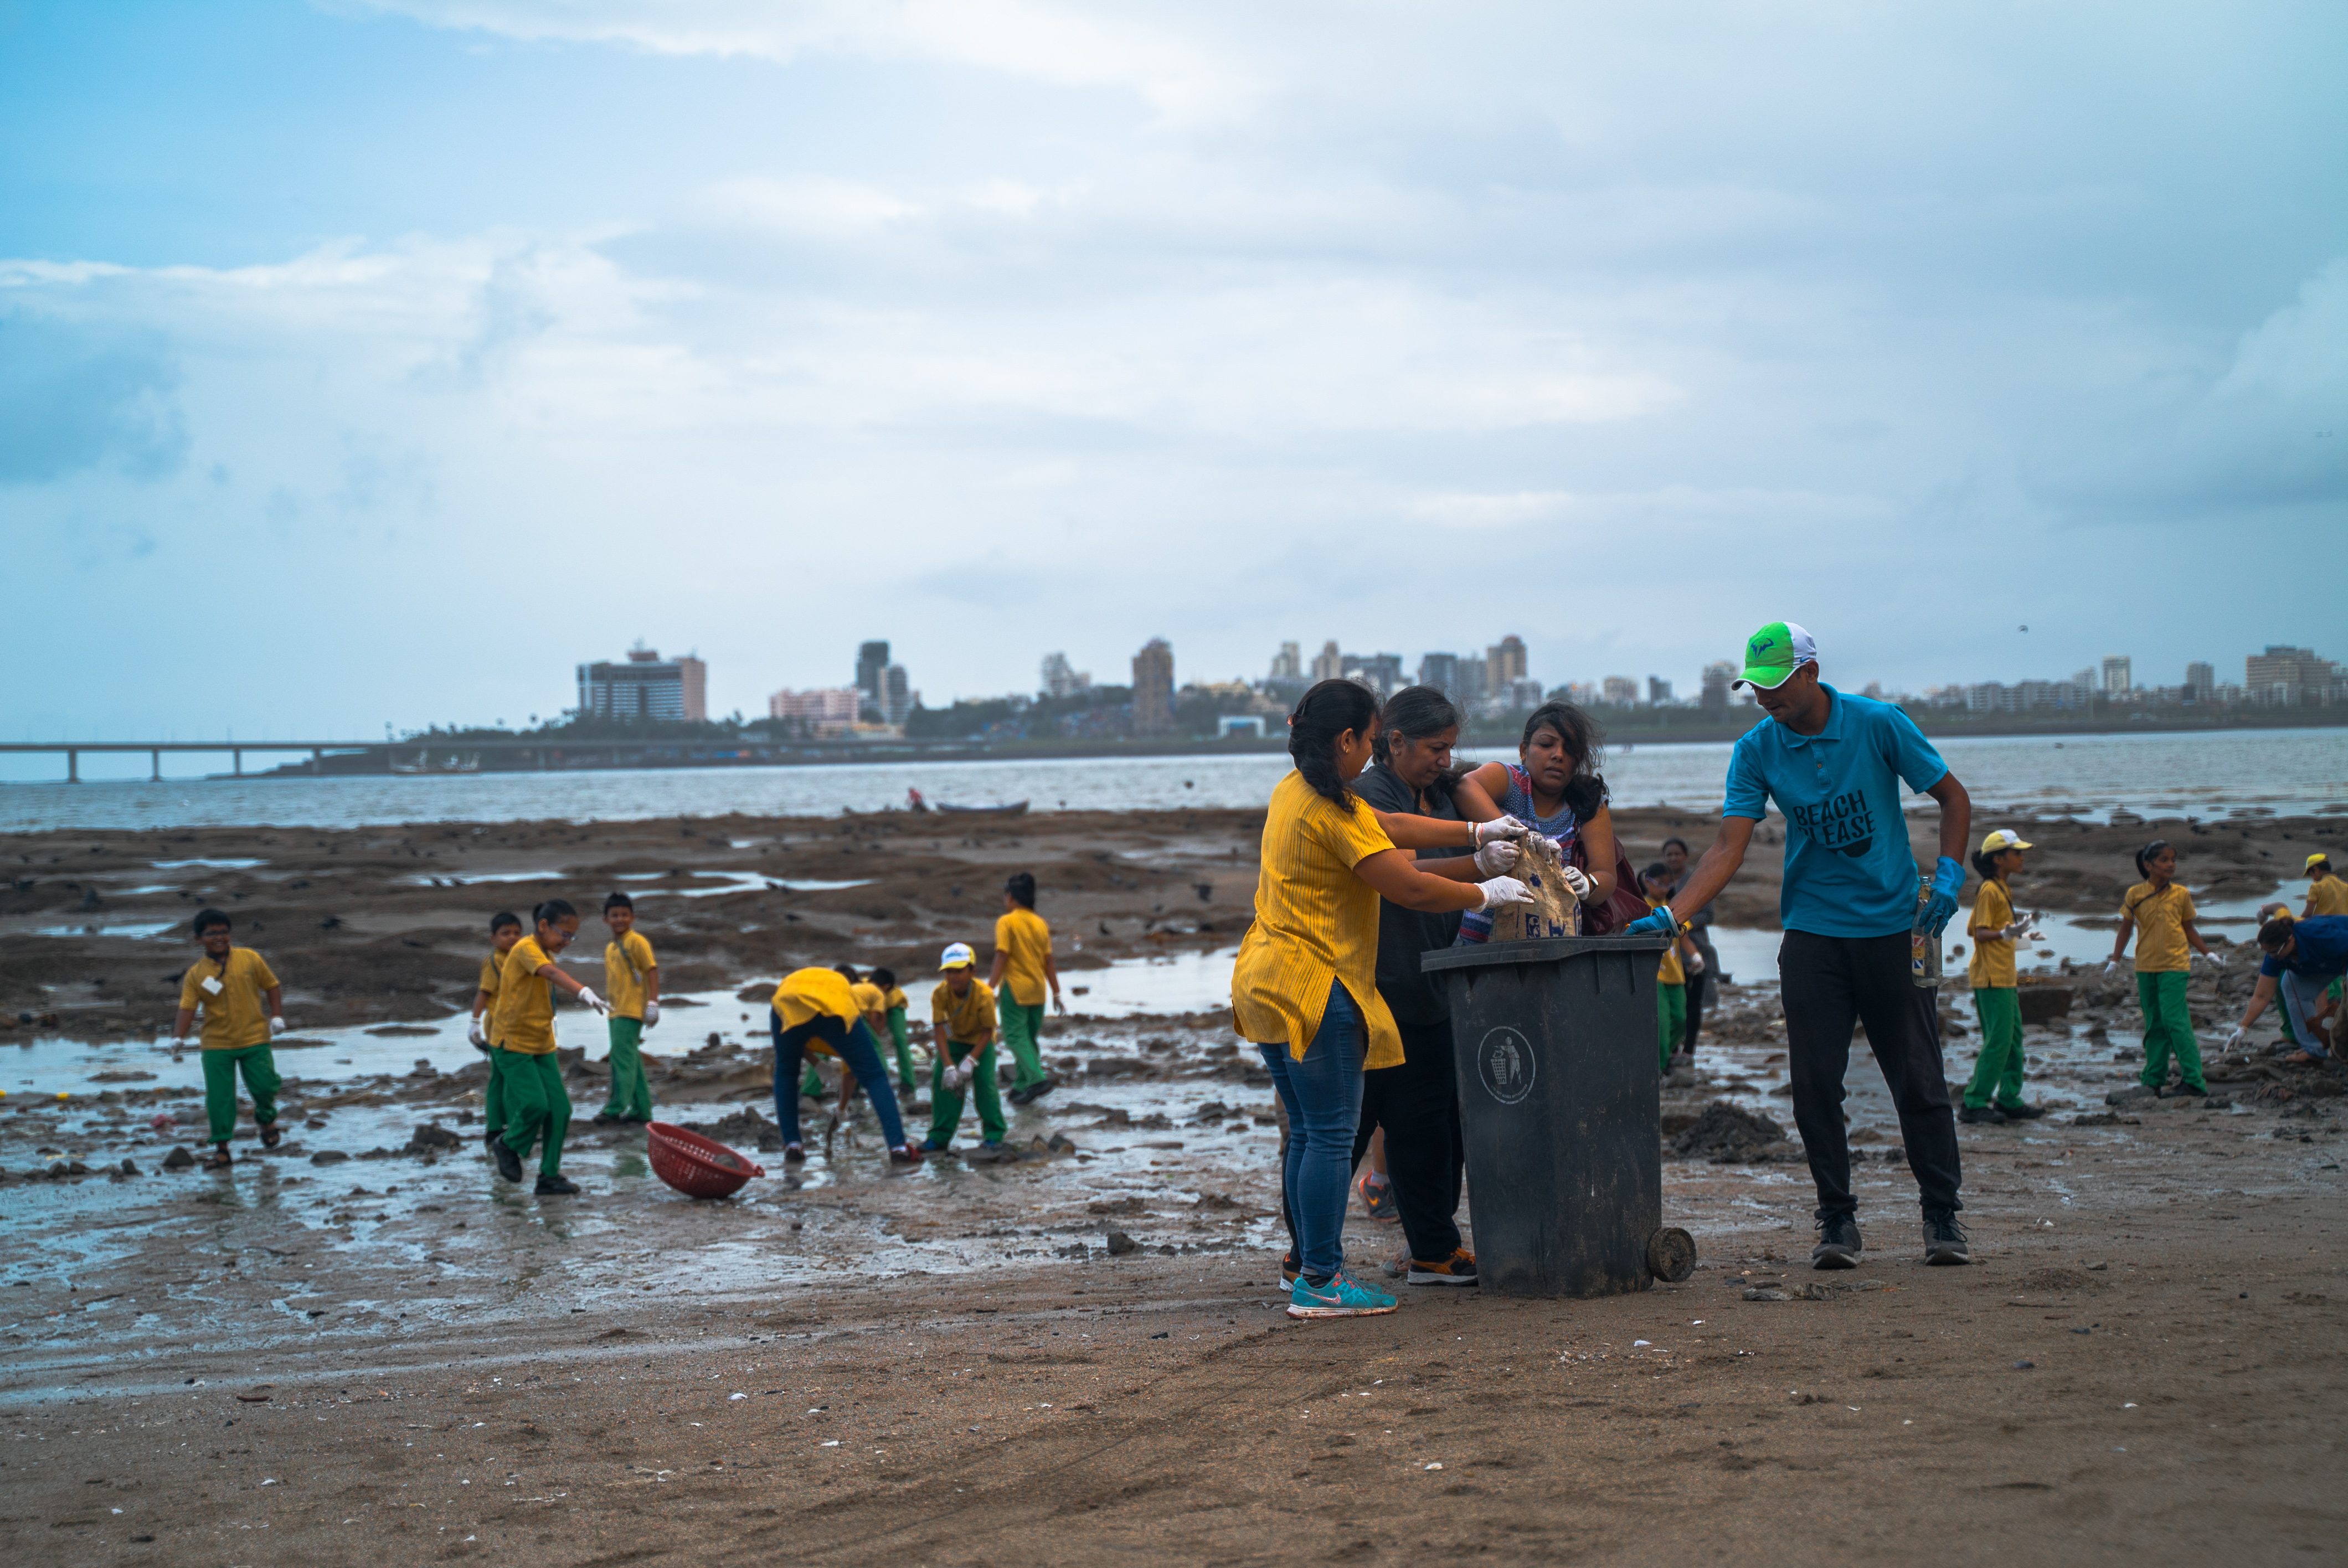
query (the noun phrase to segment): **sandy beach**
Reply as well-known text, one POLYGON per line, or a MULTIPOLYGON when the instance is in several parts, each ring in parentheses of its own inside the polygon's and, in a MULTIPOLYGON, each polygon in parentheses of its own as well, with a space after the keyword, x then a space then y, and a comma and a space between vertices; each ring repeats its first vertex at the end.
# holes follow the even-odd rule
MULTIPOLYGON (((602 1085, 592 1020, 564 1015, 581 1199, 539 1199, 497 1183, 479 1142, 479 1068, 454 1020, 489 908, 629 886, 683 1001, 648 1040, 660 1112, 755 1152, 774 1138, 760 985, 795 962, 897 960, 918 1000, 942 940, 983 937, 1006 869, 1035 869, 1074 988, 1152 954, 1204 954, 1236 940, 1255 873, 1249 813, 943 824, 906 817, 348 833, 19 836, 7 981, 18 1023, 0 1122, 6 1543, 27 1562, 522 1561, 565 1563, 902 1555, 911 1562, 1272 1560, 1307 1520, 1363 1562, 1450 1555, 1639 1562, 1797 1549, 1830 1560, 2299 1561, 2337 1550, 2340 1351, 2340 1071, 2283 1068, 2262 1051, 2211 1066, 2215 1098, 2153 1100, 2137 1091, 2133 992, 2092 972, 2044 964, 2028 1041, 2042 1122, 1962 1129, 1974 1268, 1924 1269, 1895 1118, 1860 1040, 1849 1081, 1867 1260, 1853 1275, 1808 1270, 1810 1188, 1786 1107, 1782 1020, 1765 974, 1726 987, 1694 1078, 1664 1094, 1665 1212, 1700 1247, 1691 1280, 1605 1301, 1524 1301, 1417 1288, 1386 1318, 1302 1326, 1277 1311, 1276 1123, 1263 1074, 1210 1009, 1055 1020, 1044 1043, 1065 1084, 1014 1115, 1011 1159, 957 1154, 891 1176, 868 1111, 792 1174, 777 1163, 727 1203, 692 1203, 648 1175, 642 1131, 585 1125, 602 1085), (229 907, 288 981, 287 1143, 263 1156, 245 1128, 229 1173, 161 1168, 202 1135, 194 1067, 151 1045, 187 942, 38 928, 180 917, 200 899, 229 907)), ((2196 893, 2255 898, 2333 825, 2280 821, 2177 836, 2196 893)), ((2024 902, 2093 913, 2148 829, 2042 824, 2024 902)), ((2205 1043, 2251 983, 2239 924, 2224 968, 2194 982, 2205 1043)), ((1762 924, 1775 907, 1775 855, 1758 856, 1722 918, 1762 924)), ((1971 1065, 1971 1011, 1957 984, 1943 996, 1951 1076, 1971 1065)), ((1355 1207, 1347 1252, 1367 1274, 1401 1247, 1355 1207)), ((1634 860, 1701 819, 1625 814, 1634 860)))

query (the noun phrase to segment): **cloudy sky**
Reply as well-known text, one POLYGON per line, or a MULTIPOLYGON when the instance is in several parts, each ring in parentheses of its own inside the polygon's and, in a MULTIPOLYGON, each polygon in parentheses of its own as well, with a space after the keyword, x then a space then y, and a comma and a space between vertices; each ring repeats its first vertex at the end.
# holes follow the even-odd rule
POLYGON ((1544 679, 1695 674, 1768 618, 1806 621, 1836 676, 1903 687, 2063 673, 2118 651, 2157 682, 2282 640, 2348 660, 2339 571, 2348 518, 2348 9, 2309 5, 1065 4, 1058 0, 250 0, 93 5, 0 4, 0 494, 20 676, 0 727, 32 735, 321 733, 551 714, 572 700, 572 666, 643 640, 710 661, 713 706, 759 713, 771 689, 845 682, 858 639, 889 637, 929 701, 1032 687, 1044 651, 1119 681, 1143 639, 1169 637, 1183 679, 1259 674, 1282 640, 1417 655, 1522 634, 1544 679))

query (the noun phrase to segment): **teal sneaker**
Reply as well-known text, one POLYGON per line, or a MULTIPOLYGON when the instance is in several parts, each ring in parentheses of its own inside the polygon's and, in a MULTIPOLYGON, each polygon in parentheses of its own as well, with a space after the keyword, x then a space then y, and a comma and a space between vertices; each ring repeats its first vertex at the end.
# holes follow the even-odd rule
POLYGON ((1340 1272, 1323 1286, 1314 1286, 1301 1274, 1293 1284, 1286 1315, 1299 1318, 1317 1318, 1377 1315, 1396 1310, 1396 1297, 1357 1282, 1340 1272))

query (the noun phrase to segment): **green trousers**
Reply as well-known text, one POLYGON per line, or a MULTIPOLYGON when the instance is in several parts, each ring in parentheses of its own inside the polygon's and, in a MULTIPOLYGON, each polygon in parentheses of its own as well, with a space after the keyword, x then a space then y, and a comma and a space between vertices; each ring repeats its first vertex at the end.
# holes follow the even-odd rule
POLYGON ((232 1139, 237 1121, 236 1079, 240 1071, 254 1104, 255 1122, 265 1126, 277 1120, 276 1097, 281 1081, 274 1065, 272 1047, 266 1042, 244 1048, 201 1050, 210 1142, 222 1144, 232 1139))
POLYGON ((889 1009, 886 1016, 897 1066, 900 1084, 910 1089, 917 1084, 917 1078, 910 1050, 910 1033, 906 1008, 889 1009))
POLYGON ((506 1054, 493 1044, 487 1056, 488 1073, 484 1091, 482 1116, 486 1130, 501 1132, 505 1124, 507 1111, 501 1066, 506 1054))
POLYGON ((2185 1091, 2199 1095, 2208 1091, 2200 1055, 2188 1009, 2188 973, 2178 970, 2137 974, 2138 999, 2145 1021, 2143 1042, 2145 1062, 2139 1081, 2146 1087, 2158 1088, 2166 1084, 2170 1056, 2174 1052, 2185 1091))
POLYGON ((998 1016, 1001 1041, 1008 1046, 1015 1061, 1014 1093, 1030 1088, 1049 1077, 1042 1063, 1037 1040, 1044 1014, 1043 1004, 1026 1005, 1016 1002, 1006 989, 998 998, 998 1016))
POLYGON ((610 1090, 602 1115, 649 1122, 652 1116, 652 1103, 639 1045, 644 1027, 642 1020, 614 1015, 608 1018, 610 1090))
POLYGON ((1659 982, 1656 989, 1660 1071, 1668 1075, 1672 1056, 1682 1042, 1685 1033, 1687 989, 1685 985, 1659 982))
MULTIPOLYGON (((977 1059, 972 1087, 976 1100, 983 1137, 989 1145, 1001 1143, 1007 1131, 997 1075, 995 1045, 991 1040, 982 1045, 949 1040, 947 1051, 951 1063, 958 1063, 976 1051, 977 1059)), ((942 1074, 949 1062, 932 1061, 932 1087, 933 1112, 927 1145, 937 1150, 948 1147, 958 1126, 964 1102, 963 1092, 946 1084, 942 1074)))
POLYGON ((501 1139, 517 1155, 526 1159, 533 1143, 543 1137, 544 1144, 539 1166, 541 1175, 560 1174, 561 1151, 572 1115, 572 1103, 563 1081, 558 1057, 554 1053, 532 1054, 499 1050, 508 1113, 501 1139))
POLYGON ((1963 1105, 1976 1110, 1994 1103, 2007 1108, 2022 1105, 2025 1061, 2018 990, 2013 987, 1974 987, 1972 992, 1982 1041, 1963 1097, 1963 1105))

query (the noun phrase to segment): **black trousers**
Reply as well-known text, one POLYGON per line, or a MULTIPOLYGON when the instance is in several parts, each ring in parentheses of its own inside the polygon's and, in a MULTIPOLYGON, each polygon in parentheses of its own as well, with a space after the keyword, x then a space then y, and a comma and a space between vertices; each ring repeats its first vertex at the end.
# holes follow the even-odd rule
POLYGON ((1847 1133, 1842 1112, 1853 1025, 1861 1021, 1899 1114, 1907 1158, 1926 1214, 1960 1210, 1960 1158, 1939 1036, 1934 990, 1912 984, 1908 934, 1845 938, 1789 930, 1782 941, 1779 962, 1795 1115, 1818 1195, 1818 1220, 1855 1215, 1847 1133))
POLYGON ((1464 1165, 1451 1023, 1447 1018, 1432 1023, 1397 1023, 1406 1056, 1403 1065, 1365 1071, 1363 1104, 1352 1158, 1357 1167, 1375 1129, 1385 1127, 1385 1164, 1412 1257, 1429 1263, 1449 1258, 1462 1242, 1457 1222, 1464 1165))

